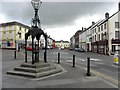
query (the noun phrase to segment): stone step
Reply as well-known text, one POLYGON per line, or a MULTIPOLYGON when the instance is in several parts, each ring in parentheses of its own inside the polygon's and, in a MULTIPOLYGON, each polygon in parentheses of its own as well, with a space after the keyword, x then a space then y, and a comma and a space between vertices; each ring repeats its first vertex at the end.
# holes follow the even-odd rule
POLYGON ((56 69, 43 72, 37 73, 24 72, 20 71, 8 71, 7 74, 16 75, 21 76, 34 78, 38 78, 47 76, 57 73, 61 72, 63 70, 60 68, 56 68, 56 69))
POLYGON ((20 65, 22 66, 20 67, 23 67, 34 68, 47 67, 51 65, 48 63, 37 63, 33 64, 29 63, 24 63, 20 65))
POLYGON ((48 67, 35 68, 22 67, 15 67, 14 70, 17 71, 29 72, 34 73, 42 72, 52 70, 57 68, 54 66, 46 66, 48 67))

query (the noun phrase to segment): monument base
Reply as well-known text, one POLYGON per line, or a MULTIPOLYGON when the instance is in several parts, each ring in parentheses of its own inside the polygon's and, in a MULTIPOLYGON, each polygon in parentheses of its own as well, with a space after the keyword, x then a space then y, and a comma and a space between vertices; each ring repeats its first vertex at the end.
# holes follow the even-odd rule
POLYGON ((32 62, 29 62, 25 63, 25 62, 20 65, 19 67, 15 67, 13 71, 8 71, 7 74, 15 75, 20 76, 22 76, 30 78, 39 78, 43 77, 48 76, 62 72, 64 70, 61 68, 62 67, 57 64, 49 63, 45 63, 41 61, 41 62, 33 64, 30 63, 32 62))

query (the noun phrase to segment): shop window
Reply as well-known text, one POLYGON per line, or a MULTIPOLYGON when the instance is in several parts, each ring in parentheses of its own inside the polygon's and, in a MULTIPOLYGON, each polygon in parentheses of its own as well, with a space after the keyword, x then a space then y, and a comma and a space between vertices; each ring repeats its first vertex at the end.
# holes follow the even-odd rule
POLYGON ((115 51, 116 46, 114 45, 112 45, 112 52, 116 52, 115 51))
POLYGON ((8 40, 7 42, 7 46, 10 46, 10 42, 8 40))

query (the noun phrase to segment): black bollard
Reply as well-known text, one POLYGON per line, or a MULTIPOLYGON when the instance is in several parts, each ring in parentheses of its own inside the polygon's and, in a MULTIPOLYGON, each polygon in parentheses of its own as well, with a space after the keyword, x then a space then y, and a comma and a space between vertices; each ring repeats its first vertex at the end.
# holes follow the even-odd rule
POLYGON ((87 76, 91 76, 90 69, 90 58, 88 56, 87 61, 87 76))
POLYGON ((60 64, 60 53, 58 53, 58 64, 60 64))
POLYGON ((44 52, 44 57, 45 63, 47 63, 46 56, 46 52, 44 52))
POLYGON ((14 59, 16 59, 16 49, 14 52, 14 59))
POLYGON ((75 67, 75 55, 73 55, 73 67, 75 67))
POLYGON ((25 62, 27 62, 27 50, 25 50, 25 62))

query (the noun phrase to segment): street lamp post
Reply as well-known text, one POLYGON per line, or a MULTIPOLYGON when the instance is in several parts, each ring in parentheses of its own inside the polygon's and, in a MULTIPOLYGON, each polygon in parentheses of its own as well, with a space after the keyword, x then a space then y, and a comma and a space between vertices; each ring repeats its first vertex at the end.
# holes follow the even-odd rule
POLYGON ((32 18, 32 25, 28 32, 25 34, 25 62, 27 62, 27 49, 26 51, 27 44, 27 40, 30 35, 32 38, 32 64, 36 63, 34 62, 39 62, 39 43, 41 35, 43 35, 45 39, 46 43, 45 46, 46 44, 45 49, 46 55, 47 53, 47 34, 45 34, 43 30, 42 30, 40 26, 40 22, 38 14, 39 7, 41 6, 42 2, 39 0, 32 0, 31 3, 34 9, 35 13, 34 18, 32 18), (37 41, 37 46, 36 43, 34 41, 35 37, 37 41))

